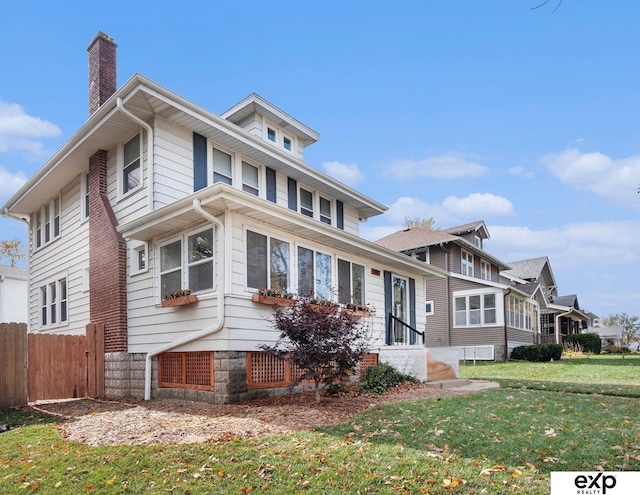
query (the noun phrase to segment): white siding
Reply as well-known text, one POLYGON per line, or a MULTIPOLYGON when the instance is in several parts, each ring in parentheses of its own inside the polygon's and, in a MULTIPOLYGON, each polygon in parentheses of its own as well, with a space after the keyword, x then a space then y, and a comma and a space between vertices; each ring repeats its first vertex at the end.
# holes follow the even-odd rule
POLYGON ((154 209, 159 208, 193 193, 194 184, 193 171, 193 134, 184 128, 173 125, 162 119, 156 119, 154 145, 155 174, 154 209))
POLYGON ((0 322, 6 323, 13 322, 26 323, 28 320, 28 284, 26 280, 18 280, 5 277, 0 283, 0 322))
POLYGON ((89 292, 84 292, 82 284, 84 268, 88 267, 89 257, 88 234, 88 221, 81 222, 80 203, 80 179, 76 178, 61 194, 61 234, 59 238, 32 253, 30 258, 31 274, 30 309, 29 317, 30 330, 40 330, 40 287, 53 279, 66 276, 67 280, 68 310, 68 322, 62 325, 43 329, 43 331, 54 333, 77 334, 84 334, 86 326, 89 322, 89 292))
POLYGON ((349 233, 356 235, 359 235, 359 225, 360 223, 358 211, 354 208, 345 204, 344 207, 344 230, 349 233))

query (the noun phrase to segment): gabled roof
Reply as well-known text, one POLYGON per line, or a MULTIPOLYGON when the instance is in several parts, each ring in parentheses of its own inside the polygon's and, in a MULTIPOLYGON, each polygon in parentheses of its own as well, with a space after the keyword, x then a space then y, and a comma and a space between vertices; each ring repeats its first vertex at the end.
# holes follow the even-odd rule
POLYGON ((454 235, 460 235, 476 231, 481 238, 486 239, 490 237, 486 226, 483 220, 474 222, 458 226, 452 227, 446 229, 442 229, 443 232, 448 233, 454 235))
POLYGON ((28 268, 15 267, 4 265, 0 265, 0 276, 13 279, 23 280, 27 280, 28 276, 28 268))
POLYGON ((299 138, 305 147, 318 141, 319 136, 317 132, 311 129, 264 99, 255 93, 253 93, 246 98, 219 116, 236 124, 240 123, 244 119, 255 113, 263 115, 270 121, 281 127, 287 132, 299 138))
POLYGON ((555 305, 569 307, 574 308, 580 310, 580 307, 578 302, 577 295, 573 294, 575 295, 556 296, 553 302, 555 305))
POLYGON ((435 230, 423 228, 413 228, 400 231, 377 240, 375 243, 394 250, 404 252, 435 245, 440 245, 448 243, 454 243, 475 254, 480 257, 489 261, 497 266, 501 270, 509 269, 509 265, 494 257, 459 236, 450 234, 442 230, 435 230))
POLYGON ((109 150, 129 133, 140 126, 118 108, 117 101, 121 100, 122 106, 143 121, 149 121, 156 116, 195 132, 224 146, 231 148, 252 159, 329 195, 356 209, 360 218, 365 219, 388 210, 385 206, 285 152, 267 143, 235 124, 197 105, 164 87, 139 74, 135 74, 99 108, 47 163, 42 166, 5 204, 0 213, 26 216, 40 207, 43 201, 55 196, 81 173, 87 172, 89 158, 99 149, 109 150))
POLYGON ((539 281, 541 275, 546 266, 550 275, 552 284, 551 285, 556 286, 555 278, 552 271, 548 257, 544 256, 525 260, 508 262, 511 268, 505 271, 504 274, 528 280, 539 281))

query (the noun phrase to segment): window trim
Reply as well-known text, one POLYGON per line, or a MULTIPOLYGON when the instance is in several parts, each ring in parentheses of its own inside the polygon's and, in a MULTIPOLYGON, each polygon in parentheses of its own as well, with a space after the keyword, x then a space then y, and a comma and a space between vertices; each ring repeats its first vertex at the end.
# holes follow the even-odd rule
POLYGON ((117 146, 117 170, 118 198, 121 199, 127 198, 143 188, 144 184, 144 142, 142 130, 138 127, 137 129, 128 134, 117 146), (140 181, 138 185, 124 192, 124 172, 126 167, 124 163, 124 146, 134 139, 138 134, 140 138, 139 143, 140 177, 140 181))
POLYGON ((174 268, 170 271, 180 271, 181 277, 180 289, 192 289, 195 294, 207 294, 217 292, 216 281, 217 260, 216 255, 216 230, 211 224, 205 224, 189 230, 182 232, 178 235, 167 238, 158 243, 154 252, 157 260, 157 274, 154 285, 157 291, 157 302, 159 305, 163 298, 162 289, 162 275, 169 272, 162 272, 161 267, 161 256, 162 248, 179 240, 181 241, 180 251, 181 259, 179 268, 174 268), (212 284, 211 288, 196 291, 189 287, 189 267, 194 266, 200 263, 188 263, 188 238, 206 230, 212 231, 212 284))
POLYGON ((130 260, 129 275, 132 276, 147 272, 149 271, 149 254, 148 243, 143 241, 131 241, 129 250, 130 256, 130 260), (145 266, 141 268, 138 262, 139 260, 139 254, 143 251, 145 258, 145 266))
POLYGON ((502 291, 479 289, 471 289, 473 290, 457 291, 452 293, 452 316, 453 328, 458 328, 462 329, 469 328, 492 327, 497 327, 504 326, 504 299, 502 296, 502 291), (469 324, 469 297, 480 296, 480 324, 469 324), (456 299, 465 298, 465 309, 466 315, 465 319, 466 323, 462 326, 456 322, 456 299), (495 322, 485 323, 485 309, 495 309, 495 322), (485 308, 485 296, 494 295, 496 305, 492 308, 485 308))
POLYGON ((39 329, 43 331, 63 327, 69 325, 69 288, 68 275, 66 272, 44 280, 38 284, 38 296, 39 300, 38 309, 39 316, 38 317, 39 329), (55 306, 51 304, 51 287, 55 286, 56 297, 55 306), (51 324, 53 312, 51 308, 55 308, 56 322, 51 324), (64 306, 65 319, 62 319, 63 311, 63 304, 64 306), (64 282, 65 291, 61 291, 64 282), (45 315, 47 323, 43 323, 45 315), (43 289, 45 297, 43 299, 43 289))
POLYGON ((37 251, 42 248, 50 244, 62 236, 62 212, 63 210, 62 195, 60 194, 51 198, 37 210, 33 214, 32 246, 33 252, 37 251), (55 208, 56 200, 59 208, 57 218, 55 214, 55 208), (56 230, 58 231, 56 236, 56 230))
POLYGON ((425 303, 425 315, 427 316, 431 316, 435 314, 435 309, 434 300, 427 300, 425 303))

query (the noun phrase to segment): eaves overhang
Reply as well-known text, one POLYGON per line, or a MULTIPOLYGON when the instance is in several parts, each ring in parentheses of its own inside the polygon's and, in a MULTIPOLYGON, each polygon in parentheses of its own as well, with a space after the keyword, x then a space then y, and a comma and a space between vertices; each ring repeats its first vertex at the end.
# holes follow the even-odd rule
POLYGON ((175 234, 202 220, 202 216, 194 209, 193 202, 195 198, 207 212, 217 216, 222 215, 227 211, 235 212, 262 223, 304 239, 363 257, 379 263, 382 269, 394 269, 407 271, 424 276, 429 280, 443 279, 448 275, 445 271, 381 246, 350 233, 307 217, 298 213, 224 184, 217 183, 180 200, 174 202, 140 218, 119 226, 118 231, 126 238, 146 241, 175 234))
POLYGON ((583 312, 574 308, 570 307, 553 304, 548 304, 548 310, 553 313, 562 313, 564 316, 576 321, 588 321, 590 318, 583 312))
POLYGON ((138 125, 117 109, 116 101, 120 97, 128 110, 144 121, 151 122, 156 116, 198 133, 243 155, 330 196, 357 210, 360 218, 365 219, 385 212, 387 207, 338 181, 282 150, 272 146, 229 121, 214 114, 139 74, 135 74, 103 104, 57 152, 6 202, 1 211, 16 215, 29 215, 50 198, 55 196, 81 173, 88 171, 88 160, 97 150, 110 150, 138 125))

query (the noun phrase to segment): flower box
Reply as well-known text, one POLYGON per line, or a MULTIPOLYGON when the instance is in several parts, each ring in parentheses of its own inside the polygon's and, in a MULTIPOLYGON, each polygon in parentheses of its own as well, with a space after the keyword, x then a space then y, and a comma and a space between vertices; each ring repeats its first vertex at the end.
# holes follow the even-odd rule
POLYGON ((260 294, 252 294, 252 302, 255 302, 268 305, 287 306, 292 306, 295 304, 295 300, 290 298, 285 298, 281 297, 271 296, 260 294))
POLYGON ((186 295, 168 299, 162 300, 161 304, 163 308, 181 306, 191 304, 198 301, 197 295, 190 294, 186 295))

